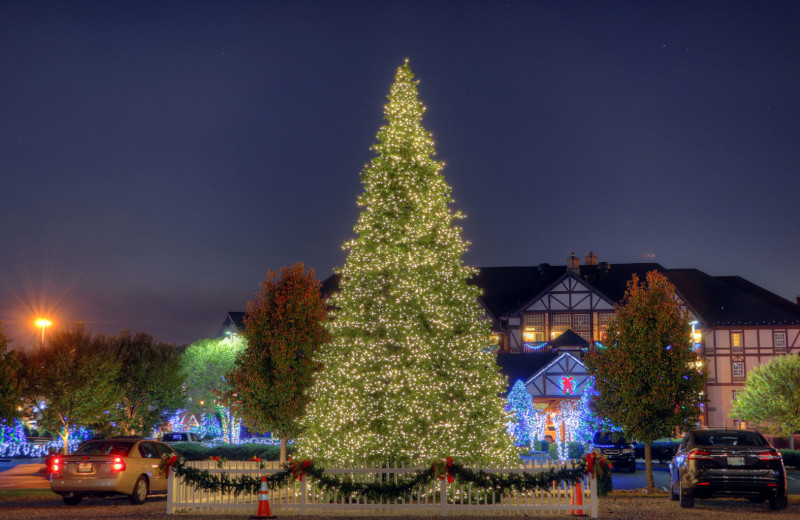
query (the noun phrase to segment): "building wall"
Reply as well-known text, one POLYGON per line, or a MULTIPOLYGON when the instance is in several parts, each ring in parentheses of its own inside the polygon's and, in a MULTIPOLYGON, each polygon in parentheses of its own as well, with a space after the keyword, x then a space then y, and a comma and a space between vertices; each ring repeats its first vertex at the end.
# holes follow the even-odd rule
POLYGON ((800 354, 800 326, 758 326, 742 327, 738 326, 718 327, 703 332, 703 350, 707 377, 706 390, 709 401, 706 407, 704 424, 711 427, 736 427, 740 424, 729 416, 735 392, 742 390, 748 373, 755 367, 768 363, 775 355, 800 354), (785 347, 775 347, 776 333, 780 333, 785 340, 785 347), (734 374, 734 363, 743 363, 744 375, 734 374), (737 348, 732 341, 735 334, 740 334, 744 342, 737 348))

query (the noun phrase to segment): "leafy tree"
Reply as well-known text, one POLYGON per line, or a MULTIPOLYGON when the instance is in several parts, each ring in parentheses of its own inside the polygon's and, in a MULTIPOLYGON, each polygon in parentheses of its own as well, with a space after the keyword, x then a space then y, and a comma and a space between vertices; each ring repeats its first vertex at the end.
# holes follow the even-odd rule
POLYGON ((704 375, 696 368, 697 357, 692 348, 688 318, 678 305, 674 287, 664 275, 654 270, 646 274, 646 283, 640 284, 636 274, 629 282, 622 302, 616 306, 616 317, 609 323, 605 343, 608 347, 592 350, 584 360, 590 375, 595 376, 595 388, 598 394, 592 402, 596 413, 623 429, 627 435, 644 443, 648 489, 654 487, 652 471, 651 446, 657 438, 668 436, 677 428, 688 428, 696 423, 702 398, 704 375))
POLYGON ((364 190, 357 203, 363 208, 355 228, 357 237, 344 246, 350 251, 340 274, 340 291, 332 297, 331 341, 320 352, 324 368, 311 391, 312 400, 304 424, 308 428, 298 441, 298 452, 314 458, 342 462, 391 459, 423 462, 435 457, 449 456, 507 462, 518 456, 511 437, 506 431, 508 416, 504 409, 505 378, 500 374, 492 348, 490 328, 477 301, 481 289, 467 283, 477 272, 463 263, 462 257, 468 245, 453 221, 464 216, 451 210, 451 190, 441 173, 444 164, 433 159, 435 152, 431 135, 420 125, 424 109, 417 95, 418 84, 407 61, 397 70, 383 114, 387 124, 380 129, 373 150, 378 153, 360 173, 364 190))
POLYGON ((84 327, 77 327, 66 331, 57 331, 51 334, 48 344, 25 357, 24 384, 25 394, 38 411, 38 423, 45 429, 58 432, 64 444, 64 453, 67 452, 70 429, 79 425, 90 427, 103 427, 109 424, 120 397, 118 383, 120 363, 109 354, 107 340, 103 337, 93 337, 84 327), (44 406, 39 405, 43 400, 44 406))
POLYGON ((13 352, 7 351, 9 342, 4 325, 0 321, 0 426, 6 421, 11 421, 19 416, 18 406, 20 405, 21 393, 18 377, 19 364, 13 352))
POLYGON ((299 422, 308 402, 308 392, 313 376, 319 369, 319 364, 315 359, 315 352, 329 337, 323 325, 327 314, 325 302, 320 293, 320 283, 314 276, 314 270, 305 271, 304 263, 297 263, 289 267, 283 267, 280 272, 270 270, 254 299, 249 302, 244 333, 247 339, 247 346, 229 376, 238 409, 249 429, 261 432, 271 431, 279 433, 281 440, 280 460, 286 460, 286 446, 288 438, 297 436, 300 430, 299 422))
POLYGON ((739 393, 734 401, 730 417, 746 421, 776 435, 788 436, 790 440, 790 448, 794 450, 793 432, 800 431, 800 356, 796 355, 775 356, 770 362, 753 368, 748 374, 743 391, 739 393))
POLYGON ((133 336, 128 332, 122 332, 115 338, 109 338, 109 347, 112 354, 121 365, 117 382, 120 392, 120 400, 117 405, 115 419, 116 429, 125 434, 135 434, 150 435, 152 428, 165 420, 170 415, 183 406, 186 400, 182 389, 184 378, 180 370, 180 354, 175 346, 156 342, 150 335, 140 332, 133 336))
POLYGON ((181 358, 181 372, 185 380, 185 388, 190 401, 189 410, 193 413, 204 415, 212 413, 217 414, 224 414, 226 421, 225 435, 230 441, 232 437, 231 431, 234 423, 238 423, 239 419, 230 415, 230 411, 222 409, 220 398, 232 390, 227 375, 234 368, 237 357, 243 352, 246 346, 246 340, 237 334, 224 338, 202 339, 190 345, 186 349, 181 358))

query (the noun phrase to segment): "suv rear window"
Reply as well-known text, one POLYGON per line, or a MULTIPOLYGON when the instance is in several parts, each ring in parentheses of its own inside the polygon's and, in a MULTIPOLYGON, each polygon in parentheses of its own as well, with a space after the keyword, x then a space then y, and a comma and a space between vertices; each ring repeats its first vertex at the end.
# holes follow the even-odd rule
POLYGON ((127 456, 133 446, 133 442, 129 441, 97 440, 99 441, 90 441, 79 447, 74 453, 77 455, 114 455, 127 456))
POLYGON ((752 432, 743 431, 741 432, 698 432, 694 434, 696 444, 702 446, 751 446, 758 447, 767 445, 766 440, 759 434, 752 432))
POLYGON ((596 446, 615 446, 628 444, 625 439, 621 432, 596 432, 593 438, 592 443, 596 446))
POLYGON ((163 435, 162 442, 180 442, 189 440, 187 434, 183 433, 168 433, 163 435))

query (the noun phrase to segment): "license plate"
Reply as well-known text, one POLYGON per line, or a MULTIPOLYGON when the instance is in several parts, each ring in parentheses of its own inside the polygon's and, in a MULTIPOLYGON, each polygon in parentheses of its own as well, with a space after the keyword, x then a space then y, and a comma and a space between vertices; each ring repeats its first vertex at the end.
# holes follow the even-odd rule
POLYGON ((85 462, 79 462, 78 465, 77 472, 82 473, 88 473, 92 472, 92 463, 85 462))
POLYGON ((740 456, 735 456, 737 457, 728 457, 727 460, 729 466, 742 466, 746 463, 744 461, 744 457, 740 456))

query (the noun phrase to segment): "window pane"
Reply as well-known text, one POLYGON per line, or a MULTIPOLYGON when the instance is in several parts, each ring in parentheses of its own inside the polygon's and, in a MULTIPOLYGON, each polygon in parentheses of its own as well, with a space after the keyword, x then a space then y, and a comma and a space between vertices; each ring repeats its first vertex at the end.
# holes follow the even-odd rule
POLYGON ((563 325, 570 326, 570 320, 571 314, 553 314, 553 325, 563 325))

